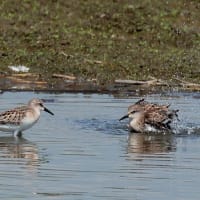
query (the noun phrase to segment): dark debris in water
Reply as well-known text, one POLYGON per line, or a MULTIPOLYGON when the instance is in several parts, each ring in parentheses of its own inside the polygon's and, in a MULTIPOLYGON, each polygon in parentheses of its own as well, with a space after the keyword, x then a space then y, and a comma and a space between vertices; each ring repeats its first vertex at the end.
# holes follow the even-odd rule
POLYGON ((46 103, 54 103, 55 101, 55 99, 53 99, 47 98, 49 99, 45 98, 45 100, 43 97, 42 101, 46 103))

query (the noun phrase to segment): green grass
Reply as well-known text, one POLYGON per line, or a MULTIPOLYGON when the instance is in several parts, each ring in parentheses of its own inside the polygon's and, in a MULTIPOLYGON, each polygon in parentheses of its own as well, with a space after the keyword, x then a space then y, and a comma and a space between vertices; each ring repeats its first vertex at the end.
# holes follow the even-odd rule
POLYGON ((10 0, 2 0, 0 4, 0 21, 1 25, 0 34, 0 44, 1 48, 0 53, 0 70, 4 72, 8 71, 7 65, 24 65, 31 68, 31 72, 40 73, 44 78, 49 77, 54 73, 71 74, 83 78, 97 78, 100 83, 109 83, 116 79, 125 79, 146 80, 151 76, 167 80, 173 81, 174 78, 178 78, 193 82, 200 83, 200 72, 199 68, 200 58, 200 14, 199 9, 200 5, 198 1, 176 0, 178 1, 138 0, 76 0, 61 0, 57 1, 51 0, 43 0, 39 1, 25 0, 20 1, 10 0))

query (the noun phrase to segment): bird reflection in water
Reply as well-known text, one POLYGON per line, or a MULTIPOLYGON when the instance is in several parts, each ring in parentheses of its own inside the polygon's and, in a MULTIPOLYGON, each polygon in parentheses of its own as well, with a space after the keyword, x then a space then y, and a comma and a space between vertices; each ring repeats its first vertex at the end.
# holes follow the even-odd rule
POLYGON ((145 133, 130 133, 128 139, 128 146, 127 150, 129 155, 142 154, 151 154, 166 153, 177 150, 176 149, 176 142, 174 134, 168 134, 170 133, 165 134, 145 133))
POLYGON ((39 164, 40 159, 39 159, 37 146, 33 143, 22 137, 14 137, 12 136, 8 137, 4 136, 6 137, 0 137, 0 158, 5 158, 22 159, 28 169, 29 170, 33 171, 36 169, 39 164))

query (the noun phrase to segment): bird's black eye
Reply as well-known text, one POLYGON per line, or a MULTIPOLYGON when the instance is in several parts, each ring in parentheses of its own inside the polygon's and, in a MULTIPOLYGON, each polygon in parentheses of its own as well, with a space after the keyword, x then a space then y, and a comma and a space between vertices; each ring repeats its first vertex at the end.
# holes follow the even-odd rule
POLYGON ((137 110, 136 112, 135 110, 130 113, 133 114, 137 112, 137 110))
POLYGON ((43 107, 43 104, 41 103, 38 104, 42 107, 43 107))

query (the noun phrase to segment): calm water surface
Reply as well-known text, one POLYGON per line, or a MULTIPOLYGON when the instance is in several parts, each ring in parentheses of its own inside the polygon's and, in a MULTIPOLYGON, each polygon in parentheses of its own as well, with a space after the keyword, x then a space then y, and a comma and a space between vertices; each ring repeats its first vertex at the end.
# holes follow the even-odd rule
POLYGON ((118 119, 126 112, 127 106, 142 97, 126 98, 117 98, 107 95, 62 94, 28 93, 7 93, 0 94, 0 111, 14 107, 26 102, 33 97, 38 97, 46 100, 46 106, 56 115, 53 116, 43 113, 38 123, 34 127, 24 132, 23 139, 15 139, 10 134, 1 133, 0 138, 0 199, 75 199, 79 200, 86 199, 109 199, 118 200, 135 199, 139 200, 148 199, 173 199, 177 200, 200 199, 199 185, 200 181, 200 93, 177 93, 165 95, 152 95, 146 96, 147 100, 159 103, 170 103, 173 108, 180 109, 179 121, 174 125, 176 129, 175 134, 128 134, 125 121, 120 123, 118 119))

